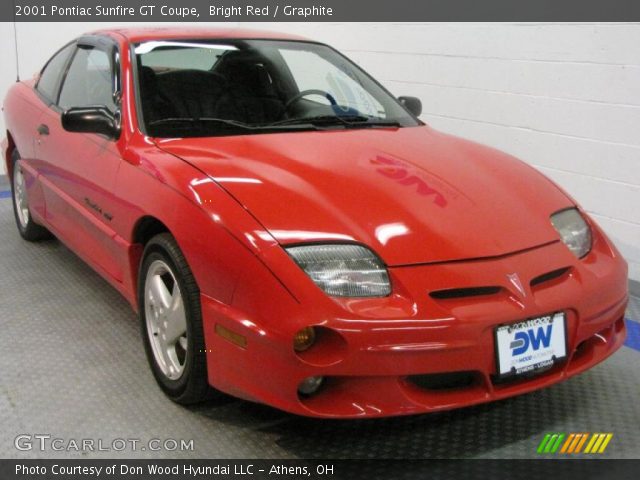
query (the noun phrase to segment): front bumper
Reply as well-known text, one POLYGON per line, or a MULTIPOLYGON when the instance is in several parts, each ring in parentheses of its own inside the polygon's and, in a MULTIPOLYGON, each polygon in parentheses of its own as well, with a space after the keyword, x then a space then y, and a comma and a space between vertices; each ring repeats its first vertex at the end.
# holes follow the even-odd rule
POLYGON ((246 310, 223 305, 204 295, 202 299, 210 383, 216 388, 242 398, 267 404, 301 415, 336 418, 390 416, 447 410, 505 398, 542 388, 564 380, 603 361, 623 344, 625 336, 624 314, 627 301, 627 271, 625 262, 602 235, 598 235, 591 254, 579 261, 559 242, 501 258, 390 268, 395 293, 387 299, 339 301, 331 299, 331 307, 308 308, 308 302, 269 302, 259 315, 248 316, 246 310), (496 326, 558 311, 566 312, 567 359, 534 376, 501 383, 497 381, 493 331, 496 326), (296 354, 292 347, 292 335, 302 325, 317 325, 320 333, 317 343, 307 352, 296 354), (316 394, 306 397, 298 395, 297 388, 302 379, 318 375, 325 376, 325 383, 316 394), (222 337, 216 330, 216 324, 247 339, 244 348, 222 337), (434 298, 429 294, 444 289, 477 294, 434 298), (491 286, 480 295, 473 289, 491 286), (518 273, 519 282, 513 283, 512 273, 518 273))

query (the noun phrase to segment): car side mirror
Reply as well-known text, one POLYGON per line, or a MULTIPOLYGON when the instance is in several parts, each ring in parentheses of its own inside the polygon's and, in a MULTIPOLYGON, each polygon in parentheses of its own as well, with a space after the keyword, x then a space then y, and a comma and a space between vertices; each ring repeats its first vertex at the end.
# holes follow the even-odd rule
POLYGON ((416 97, 408 96, 402 96, 398 98, 398 99, 403 106, 410 112, 417 117, 421 115, 422 111, 422 104, 420 99, 416 97))
POLYGON ((61 117, 62 126, 67 132, 92 133, 104 135, 112 139, 118 139, 120 132, 120 124, 118 114, 114 115, 109 109, 104 106, 98 106, 77 107, 73 107, 65 111, 61 117))

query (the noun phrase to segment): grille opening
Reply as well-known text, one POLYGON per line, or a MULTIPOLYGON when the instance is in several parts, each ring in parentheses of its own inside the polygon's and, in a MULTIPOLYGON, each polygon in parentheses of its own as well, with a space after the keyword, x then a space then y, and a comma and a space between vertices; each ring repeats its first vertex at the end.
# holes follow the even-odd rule
POLYGON ((483 296, 497 294, 502 288, 498 286, 489 286, 485 287, 479 287, 461 288, 445 289, 431 292, 430 296, 435 299, 448 299, 483 296))
POLYGON ((575 354, 577 355, 581 354, 584 349, 588 346, 587 344, 587 340, 583 340, 585 341, 580 342, 575 349, 575 354))
POLYGON ((566 267, 551 271, 533 278, 530 283, 530 286, 533 287, 560 277, 566 273, 569 269, 569 267, 566 267))
POLYGON ((463 371, 461 372, 455 372, 417 375, 409 376, 408 381, 419 388, 431 390, 447 390, 467 388, 475 384, 477 379, 476 373, 472 371, 463 371))
POLYGON ((531 379, 539 376, 543 376, 552 372, 556 372, 562 369, 566 363, 567 359, 566 358, 561 361, 555 362, 551 365, 528 372, 512 376, 500 377, 496 375, 491 375, 491 381, 493 385, 498 386, 502 385, 507 386, 512 384, 516 384, 521 382, 525 382, 531 379))

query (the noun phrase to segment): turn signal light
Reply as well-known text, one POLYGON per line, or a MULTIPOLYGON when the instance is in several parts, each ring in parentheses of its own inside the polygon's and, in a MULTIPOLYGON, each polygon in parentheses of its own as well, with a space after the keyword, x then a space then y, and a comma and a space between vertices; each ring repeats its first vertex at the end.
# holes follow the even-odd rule
POLYGON ((312 327, 305 327, 297 332, 294 337, 293 345, 296 352, 300 352, 304 351, 308 349, 314 344, 316 337, 315 329, 312 327))

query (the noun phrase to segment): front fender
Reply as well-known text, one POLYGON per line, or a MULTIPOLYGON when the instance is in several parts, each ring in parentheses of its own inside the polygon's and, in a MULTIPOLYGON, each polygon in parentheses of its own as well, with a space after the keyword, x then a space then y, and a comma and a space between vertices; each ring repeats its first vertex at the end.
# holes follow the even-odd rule
POLYGON ((130 274, 128 280, 131 298, 135 298, 137 272, 143 246, 135 244, 135 227, 141 218, 151 216, 164 224, 176 239, 192 270, 202 294, 225 304, 231 304, 238 281, 249 272, 266 272, 262 279, 268 279, 266 287, 278 295, 289 292, 276 274, 269 268, 274 256, 290 261, 278 244, 249 213, 208 176, 178 158, 159 150, 150 142, 145 141, 143 145, 126 153, 118 174, 115 195, 122 203, 119 215, 113 217, 114 227, 129 245, 130 274))

